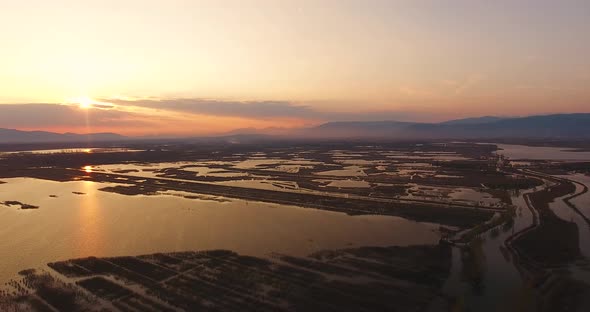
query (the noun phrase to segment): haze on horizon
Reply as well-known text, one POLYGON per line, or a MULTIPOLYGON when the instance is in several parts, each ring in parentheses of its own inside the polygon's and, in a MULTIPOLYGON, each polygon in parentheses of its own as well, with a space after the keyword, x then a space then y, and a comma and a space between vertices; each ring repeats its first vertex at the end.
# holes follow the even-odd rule
POLYGON ((299 127, 335 120, 391 120, 440 121, 456 118, 489 115, 509 116, 569 112, 590 112, 590 2, 582 0, 550 1, 434 1, 340 0, 310 1, 113 1, 12 1, 0 0, 0 27, 8 31, 1 32, 0 77, 0 127, 63 132, 115 132, 134 135, 191 134, 218 133, 238 128, 299 127))

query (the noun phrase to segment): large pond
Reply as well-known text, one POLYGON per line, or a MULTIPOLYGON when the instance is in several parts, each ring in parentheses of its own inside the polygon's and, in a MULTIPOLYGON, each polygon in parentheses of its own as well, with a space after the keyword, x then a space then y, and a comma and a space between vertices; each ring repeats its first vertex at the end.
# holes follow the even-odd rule
POLYGON ((590 161, 590 152, 586 151, 579 151, 570 148, 550 147, 543 147, 519 145, 507 144, 493 144, 496 145, 502 150, 496 152, 514 160, 520 159, 535 160, 548 160, 571 161, 590 161))
POLYGON ((351 216, 341 213, 289 206, 237 200, 201 199, 189 199, 173 195, 141 196, 128 196, 99 191, 105 184, 83 181, 62 183, 28 178, 4 179, 5 184, 0 184, 0 202, 16 201, 41 207, 39 209, 21 210, 14 206, 0 205, 0 255, 2 262, 0 269, 0 282, 4 282, 13 277, 19 270, 44 266, 48 262, 91 256, 101 257, 146 254, 160 252, 218 249, 229 249, 243 254, 266 256, 274 252, 296 255, 307 255, 317 250, 365 246, 435 244, 439 241, 438 225, 413 222, 402 218, 387 216, 351 216))
POLYGON ((117 148, 83 148, 79 147, 77 148, 54 149, 42 150, 30 150, 20 151, 0 152, 0 155, 5 154, 62 154, 85 153, 108 153, 131 152, 138 152, 143 150, 115 147, 117 148))

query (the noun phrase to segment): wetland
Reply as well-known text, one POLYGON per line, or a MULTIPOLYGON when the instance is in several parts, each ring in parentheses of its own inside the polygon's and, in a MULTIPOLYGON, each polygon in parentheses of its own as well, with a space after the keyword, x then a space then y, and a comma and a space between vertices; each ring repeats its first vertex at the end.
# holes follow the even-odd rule
POLYGON ((7 238, 0 242, 2 290, 0 308, 28 311, 120 310, 125 311, 256 310, 314 311, 319 310, 420 310, 429 311, 472 310, 525 309, 543 311, 556 306, 571 306, 572 311, 587 306, 588 280, 588 162, 585 152, 558 148, 559 152, 547 153, 546 148, 455 142, 412 142, 361 144, 336 142, 328 144, 204 145, 181 144, 161 146, 132 145, 3 153, 0 157, 0 236, 7 238))

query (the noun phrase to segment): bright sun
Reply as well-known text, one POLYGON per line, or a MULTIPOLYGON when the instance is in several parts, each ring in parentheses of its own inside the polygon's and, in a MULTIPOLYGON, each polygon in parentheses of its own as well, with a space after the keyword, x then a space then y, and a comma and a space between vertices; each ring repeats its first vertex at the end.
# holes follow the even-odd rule
POLYGON ((76 98, 71 102, 76 103, 77 103, 81 109, 88 109, 92 108, 95 101, 90 98, 85 96, 86 97, 80 97, 76 98))
POLYGON ((80 102, 80 108, 84 109, 88 109, 92 107, 92 100, 89 98, 83 98, 80 102))

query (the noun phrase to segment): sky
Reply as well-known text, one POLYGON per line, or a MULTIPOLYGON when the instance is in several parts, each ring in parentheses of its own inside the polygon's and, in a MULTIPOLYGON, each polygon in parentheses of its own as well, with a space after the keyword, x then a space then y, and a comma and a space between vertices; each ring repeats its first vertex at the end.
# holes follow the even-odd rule
POLYGON ((131 135, 173 135, 221 133, 239 128, 278 128, 303 127, 336 120, 373 120, 436 121, 484 115, 517 116, 554 113, 590 112, 590 3, 586 0, 448 0, 292 0, 150 0, 52 1, 0 0, 0 128, 65 132, 115 132, 131 135))

